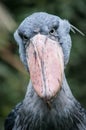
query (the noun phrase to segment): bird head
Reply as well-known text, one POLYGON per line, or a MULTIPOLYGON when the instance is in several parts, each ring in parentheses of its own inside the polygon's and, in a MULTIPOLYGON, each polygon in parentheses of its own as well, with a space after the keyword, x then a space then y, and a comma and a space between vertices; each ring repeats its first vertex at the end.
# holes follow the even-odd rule
POLYGON ((17 42, 19 46, 19 49, 20 57, 22 61, 28 70, 29 74, 30 72, 30 76, 32 83, 32 85, 34 89, 38 96, 47 101, 51 100, 51 99, 57 95, 61 88, 63 80, 64 70, 68 62, 70 54, 71 44, 71 39, 69 34, 71 27, 70 23, 66 20, 64 20, 57 16, 42 12, 37 12, 39 13, 35 13, 26 18, 25 19, 20 25, 14 34, 14 37, 17 42))

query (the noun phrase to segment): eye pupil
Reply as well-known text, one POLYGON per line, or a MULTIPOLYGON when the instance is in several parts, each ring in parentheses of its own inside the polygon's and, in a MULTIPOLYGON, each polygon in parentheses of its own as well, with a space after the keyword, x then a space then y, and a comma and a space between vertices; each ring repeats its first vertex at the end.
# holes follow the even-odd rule
POLYGON ((25 35, 23 35, 23 39, 26 40, 29 38, 25 35))
POLYGON ((56 30, 52 29, 51 28, 50 33, 54 33, 55 31, 56 30))
POLYGON ((28 40, 28 38, 24 33, 23 35, 20 31, 19 33, 19 36, 24 40, 28 40))
POLYGON ((52 28, 49 33, 52 34, 54 34, 56 30, 55 28, 52 28))

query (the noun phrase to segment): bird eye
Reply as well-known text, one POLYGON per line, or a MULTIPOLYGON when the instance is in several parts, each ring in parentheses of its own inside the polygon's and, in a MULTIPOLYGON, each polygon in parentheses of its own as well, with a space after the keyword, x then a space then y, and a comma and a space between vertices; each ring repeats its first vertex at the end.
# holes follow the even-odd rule
POLYGON ((19 35, 22 39, 23 40, 25 41, 28 40, 28 37, 25 35, 21 33, 19 33, 19 35))
POLYGON ((56 33, 56 31, 58 27, 57 25, 55 26, 53 26, 50 31, 49 33, 52 35, 55 35, 56 33))
POLYGON ((54 34, 55 30, 54 28, 52 29, 51 29, 49 33, 52 34, 54 34))
POLYGON ((22 38, 24 41, 28 40, 28 37, 25 35, 23 35, 22 38))

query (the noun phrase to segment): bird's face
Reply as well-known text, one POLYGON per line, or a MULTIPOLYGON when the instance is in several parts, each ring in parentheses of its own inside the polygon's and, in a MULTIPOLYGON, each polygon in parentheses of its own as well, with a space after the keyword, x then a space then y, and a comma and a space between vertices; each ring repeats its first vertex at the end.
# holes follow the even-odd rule
POLYGON ((70 29, 70 25, 68 21, 60 19, 59 17, 45 13, 35 13, 25 19, 20 25, 19 27, 14 34, 15 39, 19 45, 19 48, 20 56, 23 62, 28 69, 29 71, 33 87, 37 94, 42 98, 47 101, 52 99, 52 98, 56 96, 60 89, 62 85, 63 75, 64 71, 64 67, 68 62, 70 53, 71 45, 71 39, 69 33, 70 29))

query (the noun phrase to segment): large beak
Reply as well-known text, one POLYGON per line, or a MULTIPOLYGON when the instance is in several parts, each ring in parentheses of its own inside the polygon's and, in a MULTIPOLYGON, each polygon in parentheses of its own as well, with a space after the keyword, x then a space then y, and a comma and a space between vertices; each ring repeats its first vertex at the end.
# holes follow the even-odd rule
POLYGON ((29 68, 30 76, 32 83, 33 86, 37 94, 42 98, 46 100, 50 100, 52 98, 57 94, 61 87, 62 83, 64 69, 64 65, 63 54, 62 49, 57 41, 52 40, 46 36, 39 34, 35 35, 30 41, 29 45, 26 50, 27 59, 27 63, 29 68))

